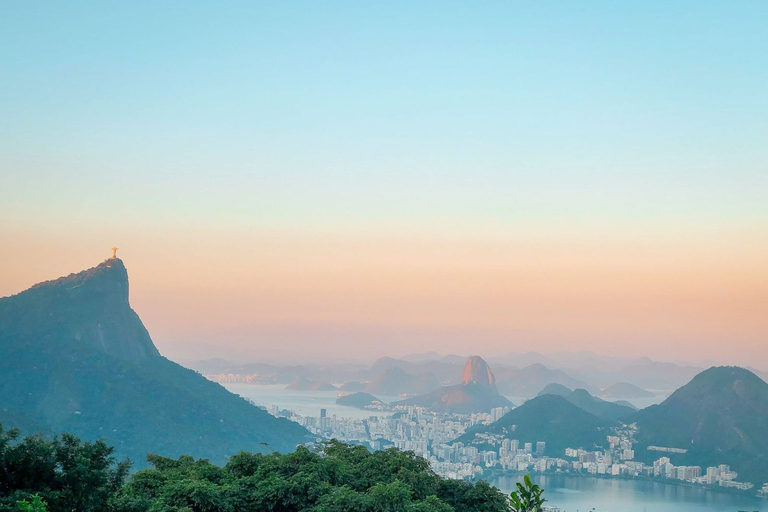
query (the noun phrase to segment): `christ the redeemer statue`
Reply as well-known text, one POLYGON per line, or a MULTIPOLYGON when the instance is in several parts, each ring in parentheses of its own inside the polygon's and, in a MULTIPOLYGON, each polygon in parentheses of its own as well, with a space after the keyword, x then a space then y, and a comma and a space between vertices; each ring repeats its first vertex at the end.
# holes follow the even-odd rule
POLYGON ((117 247, 114 247, 110 249, 113 251, 112 259, 116 259, 116 253, 118 249, 117 247))

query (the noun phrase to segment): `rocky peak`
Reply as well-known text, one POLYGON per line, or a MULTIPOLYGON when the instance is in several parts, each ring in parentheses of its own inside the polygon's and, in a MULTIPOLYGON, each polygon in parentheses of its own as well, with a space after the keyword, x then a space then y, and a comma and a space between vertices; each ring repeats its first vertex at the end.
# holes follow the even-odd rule
POLYGON ((480 356, 470 356, 466 362, 463 370, 462 379, 462 383, 476 383, 494 390, 497 391, 496 380, 487 363, 480 356))
POLYGON ((130 306, 127 271, 121 259, 111 258, 92 268, 53 280, 42 282, 16 295, 0 299, 0 333, 31 343, 71 345, 73 349, 84 345, 123 359, 139 360, 159 355, 147 331, 139 318, 130 306))

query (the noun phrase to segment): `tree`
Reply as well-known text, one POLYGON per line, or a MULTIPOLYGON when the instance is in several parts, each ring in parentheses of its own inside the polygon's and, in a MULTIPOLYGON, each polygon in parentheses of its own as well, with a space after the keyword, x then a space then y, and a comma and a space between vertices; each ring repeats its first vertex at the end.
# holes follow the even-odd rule
POLYGON ((18 430, 4 430, 0 424, 0 510, 22 510, 39 511, 41 502, 49 512, 100 512, 108 509, 109 502, 122 486, 130 467, 130 461, 116 463, 112 455, 113 449, 102 440, 88 443, 66 433, 49 440, 40 435, 29 436, 20 441, 18 430))
POLYGON ((17 501, 17 508, 22 512, 47 512, 48 508, 46 502, 37 494, 29 496, 29 500, 25 500, 17 501))
POLYGON ((544 490, 537 485, 531 483, 530 475, 524 476, 524 485, 518 482, 517 485, 518 490, 511 493, 510 500, 510 504, 513 512, 541 512, 543 503, 547 501, 541 497, 544 490))

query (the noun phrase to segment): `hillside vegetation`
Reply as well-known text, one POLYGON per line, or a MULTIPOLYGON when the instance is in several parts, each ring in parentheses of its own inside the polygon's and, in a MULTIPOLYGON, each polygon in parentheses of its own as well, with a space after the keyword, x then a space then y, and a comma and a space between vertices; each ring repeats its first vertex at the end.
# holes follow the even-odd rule
POLYGON ((271 453, 267 455, 242 452, 232 456, 224 466, 216 466, 206 460, 183 456, 175 459, 153 455, 146 456, 152 467, 128 476, 129 463, 114 463, 113 449, 101 441, 89 443, 67 434, 49 441, 37 436, 19 440, 17 431, 3 431, 0 426, 0 512, 18 511, 18 502, 33 503, 38 500, 51 512, 236 512, 500 512, 508 510, 508 498, 495 488, 483 482, 474 485, 461 481, 443 480, 432 472, 427 461, 411 453, 391 449, 372 453, 360 445, 353 447, 334 441, 328 442, 315 452, 303 446, 288 454, 271 453))

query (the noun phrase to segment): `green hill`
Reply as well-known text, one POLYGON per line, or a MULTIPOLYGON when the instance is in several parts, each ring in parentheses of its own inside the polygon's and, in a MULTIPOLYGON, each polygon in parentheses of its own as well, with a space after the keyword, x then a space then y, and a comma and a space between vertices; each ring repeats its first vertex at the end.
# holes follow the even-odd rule
POLYGON ((646 398, 652 398, 654 395, 646 390, 627 382, 620 382, 612 385, 602 391, 600 396, 610 399, 621 399, 646 398))
POLYGON ((129 305, 127 272, 121 260, 112 258, 91 269, 56 280, 39 284, 17 295, 0 299, 0 423, 19 426, 25 433, 42 432, 48 435, 69 432, 86 440, 104 438, 115 447, 115 456, 132 458, 137 466, 143 467, 146 452, 170 456, 189 454, 219 462, 242 450, 291 450, 308 439, 308 432, 294 422, 275 418, 216 384, 160 355, 139 318, 129 305))
POLYGON ((677 465, 700 465, 705 468, 710 465, 727 464, 739 473, 739 480, 752 482, 759 486, 768 481, 768 384, 748 370, 737 367, 713 367, 701 373, 659 405, 652 406, 637 412, 630 419, 638 424, 636 457, 648 460, 660 457, 659 453, 645 450, 650 445, 687 449, 687 455, 671 454, 672 462, 677 465))
POLYGON ((607 446, 606 437, 609 433, 609 423, 581 409, 559 395, 547 394, 529 400, 490 425, 479 425, 470 429, 454 441, 466 444, 484 444, 484 436, 491 435, 509 439, 516 439, 522 443, 542 441, 546 442, 545 455, 562 457, 566 447, 592 449, 607 446))

